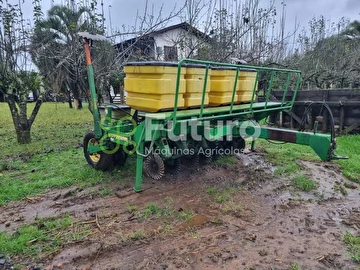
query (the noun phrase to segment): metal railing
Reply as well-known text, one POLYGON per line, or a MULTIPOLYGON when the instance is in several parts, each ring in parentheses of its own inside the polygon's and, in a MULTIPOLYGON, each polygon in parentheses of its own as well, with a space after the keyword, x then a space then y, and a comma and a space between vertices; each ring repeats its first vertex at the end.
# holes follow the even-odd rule
POLYGON ((291 110, 295 100, 297 92, 301 82, 301 71, 297 70, 262 67, 246 65, 240 65, 225 63, 206 61, 191 59, 182 59, 178 64, 177 72, 174 108, 167 120, 172 120, 175 124, 178 118, 179 104, 179 95, 181 80, 181 70, 187 66, 183 64, 199 64, 205 66, 204 82, 202 92, 201 104, 200 104, 199 108, 192 108, 191 113, 186 116, 197 115, 197 120, 202 120, 211 119, 229 116, 236 116, 246 114, 251 114, 255 112, 265 112, 274 110, 274 108, 269 107, 271 100, 271 92, 273 89, 275 82, 279 88, 282 82, 284 93, 280 103, 276 105, 276 110, 291 110), (207 87, 210 82, 209 77, 209 69, 214 67, 227 67, 231 70, 236 70, 235 75, 231 101, 230 103, 226 104, 230 110, 226 111, 222 111, 220 116, 205 116, 205 100, 207 92, 207 87), (257 72, 252 93, 251 101, 248 104, 248 108, 240 110, 236 103, 235 99, 239 75, 244 70, 248 70, 250 69, 257 72), (265 98, 262 108, 255 107, 256 99, 255 101, 256 93, 263 90, 265 98), (261 85, 262 89, 257 89, 260 81, 263 82, 267 74, 269 77, 268 85, 265 90, 265 85, 261 85), (285 101, 285 98, 291 86, 293 86, 293 96, 291 101, 285 101))

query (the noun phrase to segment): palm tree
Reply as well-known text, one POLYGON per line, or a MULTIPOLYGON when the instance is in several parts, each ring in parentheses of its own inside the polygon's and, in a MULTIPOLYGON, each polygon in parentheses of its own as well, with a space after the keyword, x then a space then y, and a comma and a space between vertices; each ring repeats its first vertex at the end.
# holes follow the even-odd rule
POLYGON ((354 21, 349 25, 351 30, 353 31, 353 34, 358 35, 360 35, 360 21, 354 20, 356 21, 354 21))
POLYGON ((354 20, 356 21, 351 22, 346 29, 342 34, 348 39, 352 40, 356 39, 360 39, 360 21, 354 20))
POLYGON ((48 13, 48 19, 39 22, 36 26, 34 35, 32 41, 33 48, 32 52, 33 60, 45 78, 52 84, 57 83, 62 85, 56 85, 56 89, 67 89, 73 96, 76 108, 81 110, 82 106, 80 98, 85 85, 86 67, 84 64, 84 58, 81 43, 76 33, 83 31, 90 31, 95 27, 94 18, 91 14, 90 10, 84 7, 74 10, 64 6, 53 6, 48 13))

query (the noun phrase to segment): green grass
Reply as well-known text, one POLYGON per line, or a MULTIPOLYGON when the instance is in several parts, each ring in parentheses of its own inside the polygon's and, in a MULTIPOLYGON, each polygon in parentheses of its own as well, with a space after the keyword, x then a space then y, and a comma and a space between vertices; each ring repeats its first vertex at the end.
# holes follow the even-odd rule
POLYGON ((120 239, 122 243, 126 243, 128 242, 135 241, 143 239, 145 239, 147 236, 143 230, 135 230, 137 231, 133 231, 127 235, 120 235, 120 239))
POLYGON ((85 236, 90 233, 89 226, 85 224, 76 224, 70 216, 60 217, 62 218, 50 219, 38 219, 35 223, 22 226, 14 234, 9 234, 5 232, 0 233, 0 243, 1 251, 10 256, 20 256, 22 262, 27 260, 25 259, 36 259, 53 252, 65 245, 80 240, 85 236))
POLYGON ((234 194, 238 191, 239 191, 243 190, 243 186, 240 185, 239 187, 235 188, 234 187, 228 188, 224 188, 216 189, 215 187, 211 186, 206 187, 205 189, 205 193, 211 196, 216 203, 222 204, 228 202, 234 194))
POLYGON ((126 205, 126 209, 129 213, 133 213, 136 212, 138 208, 137 207, 137 206, 132 204, 128 204, 126 205))
MULTIPOLYGON (((101 187, 97 187, 91 188, 88 190, 86 194, 97 196, 104 197, 108 196, 113 194, 113 190, 110 189, 106 187, 102 186, 101 187)), ((105 184, 106 186, 106 182, 105 180, 105 184)), ((74 194, 75 196, 75 191, 74 194)))
MULTIPOLYGON (((274 175, 281 175, 290 176, 301 170, 300 166, 297 163, 298 160, 320 161, 320 159, 310 147, 288 143, 286 144, 276 144, 270 143, 264 140, 257 140, 256 145, 267 153, 267 159, 277 167, 274 175)), ((360 146, 360 135, 350 135, 346 136, 337 137, 337 147, 336 154, 350 157, 346 160, 337 160, 332 162, 339 164, 343 174, 351 180, 360 183, 360 153, 358 150, 357 146, 360 146)), ((312 184, 302 180, 303 176, 299 175, 299 179, 296 179, 296 182, 300 182, 299 186, 303 185, 304 189, 313 189, 312 184)))
POLYGON ((300 267, 298 263, 297 262, 293 262, 293 263, 290 268, 290 270, 300 270, 300 267))
MULTIPOLYGON (((12 201, 20 200, 25 197, 33 196, 44 193, 53 188, 62 188, 74 185, 81 187, 87 187, 102 183, 102 189, 92 194, 107 197, 113 190, 107 187, 113 180, 120 181, 119 185, 125 185, 134 176, 135 168, 135 157, 129 157, 124 166, 109 172, 96 171, 86 163, 81 145, 85 134, 92 128, 92 115, 86 107, 82 110, 69 109, 67 103, 43 103, 32 128, 32 143, 25 145, 17 144, 12 121, 7 103, 0 103, 0 127, 0 134, 2 138, 0 145, 2 154, 0 158, 0 206, 12 201)), ((28 104, 30 112, 34 104, 28 104)))
POLYGON ((223 155, 225 156, 221 156, 213 161, 214 164, 222 166, 227 165, 233 165, 238 163, 236 162, 238 162, 236 157, 235 156, 231 156, 223 155))
POLYGON ((283 165, 276 165, 279 166, 275 169, 274 174, 276 176, 284 176, 282 175, 288 176, 293 174, 301 169, 299 165, 298 164, 294 162, 289 162, 291 163, 286 163, 283 165))
MULTIPOLYGON (((36 153, 48 152, 55 150, 61 150, 76 146, 82 143, 83 137, 87 131, 91 130, 93 126, 92 121, 92 116, 90 112, 87 108, 87 104, 84 104, 84 109, 80 110, 70 109, 67 103, 43 103, 31 129, 32 143, 25 145, 18 145, 15 132, 9 109, 7 103, 0 103, 0 137, 1 135, 0 145, 2 156, 0 159, 7 159, 8 156, 30 155, 36 153)), ((35 103, 28 103, 28 112, 30 113, 35 103)))
POLYGON ((233 198, 239 197, 238 196, 237 192, 240 192, 244 190, 244 186, 240 185, 236 187, 225 188, 221 188, 217 189, 215 187, 211 186, 206 187, 205 190, 206 194, 208 194, 211 199, 212 203, 213 201, 217 203, 218 203, 220 207, 223 214, 237 214, 243 210, 243 207, 235 201, 233 201, 233 198))
MULTIPOLYGON (((264 140, 256 140, 256 146, 264 150, 267 154, 268 160, 277 167, 275 174, 278 175, 284 175, 288 176, 295 173, 301 169, 297 162, 299 160, 321 161, 319 157, 315 153, 309 146, 298 145, 289 143, 285 144, 276 144, 270 143, 264 140)), ((349 159, 332 161, 340 166, 343 174, 348 178, 353 181, 360 183, 360 153, 359 149, 360 143, 360 135, 349 135, 345 136, 337 137, 337 147, 336 154, 350 157, 349 159)))
POLYGON ((132 213, 136 213, 138 219, 142 220, 151 219, 149 218, 161 219, 165 222, 175 219, 176 220, 181 220, 186 221, 192 218, 194 214, 193 210, 187 209, 182 209, 180 212, 179 209, 174 206, 172 198, 167 197, 164 203, 160 204, 148 203, 144 209, 137 211, 137 208, 131 205, 127 205, 127 210, 132 213))
POLYGON ((298 189, 303 191, 308 192, 316 189, 317 187, 317 183, 309 178, 309 177, 303 174, 297 174, 292 180, 293 186, 298 189))
POLYGON ((360 263, 360 237, 352 235, 351 233, 347 232, 346 232, 344 236, 344 241, 347 246, 350 253, 353 261, 357 263, 360 263))
POLYGON ((11 169, 3 170, 0 174, 0 206, 13 201, 20 200, 25 197, 36 196, 34 195, 45 193, 53 188, 62 188, 74 185, 81 187, 90 187, 102 183, 102 189, 96 193, 101 196, 105 196, 113 192, 107 186, 113 181, 119 181, 119 186, 126 185, 132 180, 135 170, 135 158, 129 157, 123 167, 115 169, 110 172, 97 171, 86 163, 81 149, 77 148, 70 148, 67 150, 54 152, 47 154, 40 154, 32 156, 26 162, 18 159, 11 161, 11 169))
POLYGON ((216 194, 215 197, 215 201, 218 203, 223 203, 229 201, 231 194, 225 191, 225 192, 220 193, 222 194, 216 194))
POLYGON ((335 152, 339 155, 349 156, 349 159, 336 161, 340 166, 342 168, 342 172, 346 177, 355 182, 360 183, 360 150, 359 152, 360 144, 360 135, 347 135, 349 136, 344 136, 337 138, 337 146, 338 150, 335 152))
POLYGON ((257 140, 255 146, 261 149, 267 153, 267 158, 273 165, 277 167, 274 175, 283 175, 288 176, 293 174, 301 169, 299 165, 297 164, 297 160, 320 160, 314 152, 309 146, 298 145, 289 143, 285 144, 271 143, 265 140, 257 140))
POLYGON ((216 191, 215 187, 211 186, 207 186, 209 187, 206 187, 205 191, 207 195, 208 194, 209 195, 217 193, 216 192, 216 191))
POLYGON ((185 210, 178 212, 177 217, 177 219, 185 221, 187 221, 191 220, 194 215, 194 211, 192 210, 185 210))
POLYGON ((173 207, 166 207, 160 206, 156 204, 152 203, 148 203, 145 209, 139 213, 138 217, 141 219, 145 219, 150 217, 153 216, 158 218, 165 217, 172 215, 174 211, 172 208, 173 207))
POLYGON ((144 232, 145 231, 139 230, 137 231, 135 231, 129 234, 129 240, 135 241, 138 240, 144 239, 146 236, 144 232))

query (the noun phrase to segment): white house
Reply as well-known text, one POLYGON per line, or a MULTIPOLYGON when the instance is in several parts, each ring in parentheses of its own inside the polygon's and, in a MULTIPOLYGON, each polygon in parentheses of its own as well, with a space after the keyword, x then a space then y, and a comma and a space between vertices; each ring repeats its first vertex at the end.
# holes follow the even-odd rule
POLYGON ((183 58, 193 58, 198 56, 200 49, 207 45, 210 38, 207 35, 185 22, 179 24, 173 25, 141 36, 126 40, 120 43, 116 44, 116 48, 120 57, 125 59, 138 60, 176 61, 183 58))

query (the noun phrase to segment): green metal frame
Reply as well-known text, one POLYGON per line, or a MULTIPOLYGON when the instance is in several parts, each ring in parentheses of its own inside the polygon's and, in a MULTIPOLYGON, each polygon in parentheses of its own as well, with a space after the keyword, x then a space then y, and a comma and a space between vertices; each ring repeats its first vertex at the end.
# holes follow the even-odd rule
POLYGON ((86 58, 87 66, 88 80, 91 99, 91 103, 94 122, 94 130, 95 138, 99 140, 102 135, 102 131, 100 123, 100 116, 99 111, 97 105, 97 98, 95 84, 94 74, 94 70, 92 64, 90 50, 90 39, 86 38, 84 38, 84 43, 86 58))

